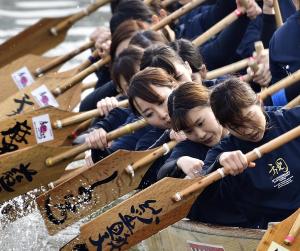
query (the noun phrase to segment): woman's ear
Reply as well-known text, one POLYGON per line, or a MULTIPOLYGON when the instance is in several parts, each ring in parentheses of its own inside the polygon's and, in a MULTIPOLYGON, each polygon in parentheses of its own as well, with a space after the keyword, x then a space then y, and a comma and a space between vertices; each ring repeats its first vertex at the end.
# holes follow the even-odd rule
POLYGON ((185 64, 190 74, 192 74, 192 70, 189 63, 187 62, 189 61, 184 61, 185 64))

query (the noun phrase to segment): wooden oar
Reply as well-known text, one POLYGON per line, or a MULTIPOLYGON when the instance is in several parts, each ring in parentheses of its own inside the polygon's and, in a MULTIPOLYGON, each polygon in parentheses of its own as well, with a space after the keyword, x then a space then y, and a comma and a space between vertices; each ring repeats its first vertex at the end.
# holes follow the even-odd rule
MULTIPOLYGON (((77 113, 65 111, 52 107, 45 107, 23 114, 14 116, 10 118, 1 121, 0 126, 0 151, 0 155, 5 153, 14 151, 38 144, 48 145, 52 147, 62 145, 68 145, 72 142, 66 138, 72 137, 71 132, 76 129, 81 122, 99 116, 99 113, 97 109, 85 112, 77 113)), ((118 103, 118 107, 128 107, 128 102, 126 99, 118 103)))
POLYGON ((217 78, 224 75, 233 73, 241 70, 247 67, 253 59, 254 58, 250 57, 231 64, 225 66, 211 71, 207 72, 206 77, 205 79, 209 80, 217 78))
MULTIPOLYGON (((0 203, 27 192, 37 187, 49 184, 52 181, 56 180, 64 173, 64 169, 71 160, 75 156, 89 148, 87 144, 83 144, 75 147, 53 147, 38 145, 0 156, 0 173, 2 174, 0 178, 1 181, 0 186, 0 203)), ((142 119, 119 128, 107 134, 107 139, 110 141, 114 139, 130 133, 135 130, 137 130, 145 126, 146 122, 142 119)))
MULTIPOLYGON (((37 203, 42 215, 49 233, 54 234, 93 212, 120 197, 132 191, 137 188, 142 178, 152 163, 166 152, 166 147, 158 147, 158 148, 140 152, 120 150, 116 152, 87 169, 83 169, 72 178, 66 177, 68 180, 43 194, 37 198, 37 203), (134 177, 125 169, 129 166, 133 167, 136 172, 134 177), (72 202, 72 208, 68 206, 72 202)), ((169 142, 167 148, 171 149, 175 146, 176 142, 169 142)))
POLYGON ((264 235, 258 246, 256 250, 259 251, 263 251, 267 250, 274 251, 278 250, 279 251, 298 251, 300 246, 300 236, 299 234, 295 236, 294 236, 292 245, 287 245, 284 241, 286 237, 292 229, 294 226, 294 230, 297 226, 295 223, 299 225, 298 226, 299 229, 300 219, 300 209, 299 209, 289 217, 283 221, 277 224, 271 226, 264 235))
POLYGON ((295 84, 300 81, 300 70, 297 71, 290 75, 267 88, 261 91, 259 95, 262 100, 266 99, 267 97, 272 95, 278 91, 284 88, 286 88, 293 84, 295 84))
POLYGON ((69 28, 77 21, 95 11, 100 7, 108 3, 111 0, 97 0, 95 3, 91 4, 85 9, 75 14, 57 18, 44 18, 42 19, 34 25, 22 31, 22 32, 0 45, 0 67, 1 67, 22 56, 28 54, 35 54, 39 55, 45 52, 54 47, 63 41, 69 28))
MULTIPOLYGON (((259 56, 260 56, 263 51, 264 51, 264 47, 262 42, 260 41, 258 41, 254 43, 255 51, 258 57, 259 56)), ((249 66, 255 75, 255 73, 259 70, 258 65, 255 59, 254 58, 250 58, 249 62, 249 66)), ((244 75, 239 78, 243 81, 248 82, 252 80, 253 76, 249 75, 250 74, 246 74, 244 75)))
POLYGON ((94 72, 108 62, 109 57, 108 57, 98 61, 82 71, 76 74, 78 68, 65 72, 46 75, 36 81, 31 85, 21 90, 17 93, 11 96, 1 103, 2 108, 0 114, 0 119, 22 113, 23 112, 45 106, 50 105, 66 110, 70 110, 80 101, 81 85, 75 85, 90 74, 94 72))
POLYGON ((281 13, 279 4, 278 0, 273 0, 275 15, 276 24, 277 28, 281 27, 283 24, 282 16, 281 13))
MULTIPOLYGON (((52 71, 57 70, 59 66, 76 55, 92 46, 94 42, 89 42, 76 49, 62 56, 58 57, 49 58, 35 55, 26 55, 17 59, 9 64, 5 66, 0 69, 0 77, 2 80, 3 86, 3 90, 0 94, 0 102, 4 101, 8 97, 16 93, 21 89, 23 89, 35 82, 38 76, 38 75, 48 73, 52 71)), ((91 60, 87 60, 79 67, 74 68, 73 70, 69 71, 71 77, 85 67, 87 67, 90 61, 91 60)), ((45 76, 41 76, 41 82, 44 77, 45 76)), ((55 76, 59 78, 59 74, 55 76)))
POLYGON ((81 88, 81 90, 82 92, 88 89, 95 88, 95 87, 97 83, 97 81, 93 81, 93 82, 86 83, 82 83, 81 88))
MULTIPOLYGON (((222 178, 227 174, 227 170, 221 169, 207 175, 203 178, 185 179, 165 178, 102 214, 90 222, 80 227, 80 235, 64 246, 61 250, 73 250, 77 248, 83 248, 80 250, 110 250, 113 248, 118 248, 118 250, 125 250, 156 233, 166 227, 178 221, 186 216, 195 200, 205 187, 222 178)), ((300 125, 294 129, 278 137, 246 154, 248 161, 253 161, 300 136, 300 125)))
POLYGON ((299 95, 291 101, 286 105, 284 107, 288 109, 292 108, 296 106, 300 105, 300 95, 299 95))
POLYGON ((226 28, 234 22, 241 16, 245 14, 248 4, 248 0, 240 0, 240 3, 242 7, 238 8, 234 11, 228 15, 209 29, 197 38, 193 40, 193 44, 199 47, 200 46, 210 39, 210 38, 214 36, 226 28))

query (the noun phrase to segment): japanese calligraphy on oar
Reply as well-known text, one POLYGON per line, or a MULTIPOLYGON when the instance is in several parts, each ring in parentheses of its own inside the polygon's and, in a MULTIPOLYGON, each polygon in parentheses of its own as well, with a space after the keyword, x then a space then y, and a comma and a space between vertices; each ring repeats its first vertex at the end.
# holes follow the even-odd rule
POLYGON ((88 238, 89 242, 87 246, 85 243, 80 244, 76 244, 73 248, 73 250, 88 250, 88 246, 94 250, 104 250, 104 243, 106 242, 105 246, 110 246, 109 250, 120 250, 124 245, 128 244, 128 239, 134 232, 136 225, 141 224, 149 225, 150 224, 160 224, 160 213, 164 210, 161 208, 156 208, 156 200, 148 199, 143 202, 143 203, 135 205, 131 205, 129 212, 125 214, 121 212, 118 213, 119 220, 108 226, 106 226, 106 231, 102 232, 98 232, 96 237, 92 236, 88 238))

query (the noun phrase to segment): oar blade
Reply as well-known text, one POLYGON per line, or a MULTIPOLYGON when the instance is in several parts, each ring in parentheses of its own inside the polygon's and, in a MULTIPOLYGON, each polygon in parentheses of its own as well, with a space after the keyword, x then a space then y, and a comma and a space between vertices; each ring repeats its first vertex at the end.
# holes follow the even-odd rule
MULTIPOLYGON (((155 184, 131 197, 108 211, 102 214, 92 221, 82 226, 78 237, 80 241, 76 241, 76 245, 89 250, 111 250, 115 248, 119 250, 125 250, 156 233, 166 227, 178 221, 186 216, 192 204, 196 198, 197 194, 181 201, 175 203, 171 198, 176 192, 189 186, 196 181, 184 179, 165 178, 155 184)), ((67 244, 60 250, 73 250, 74 246, 67 244)))
POLYGON ((43 194, 37 198, 37 204, 40 210, 49 233, 52 235, 72 224, 118 198, 136 189, 148 168, 151 163, 140 168, 136 171, 134 179, 124 169, 129 165, 144 157, 155 150, 135 152, 131 151, 119 150, 73 178, 72 178, 43 194))
MULTIPOLYGON (((57 57, 44 57, 36 55, 30 54, 19 58, 15 60, 9 64, 5 66, 0 69, 0 77, 2 84, 2 89, 0 93, 0 102, 4 101, 8 97, 14 94, 20 90, 20 89, 24 88, 32 83, 32 81, 35 81, 35 77, 34 73, 37 68, 50 62, 57 57)), ((57 67, 50 70, 53 71, 57 69, 57 67)))
POLYGON ((0 203, 8 200, 25 193, 35 188, 46 185, 50 182, 59 178, 63 173, 68 161, 63 161, 52 167, 48 167, 44 164, 47 157, 61 153, 70 149, 70 147, 55 147, 55 148, 38 145, 11 153, 4 154, 0 158, 0 203))
POLYGON ((66 83, 70 77, 74 74, 74 69, 66 72, 54 74, 54 73, 47 75, 42 78, 40 78, 31 85, 21 90, 17 93, 5 99, 1 104, 0 118, 1 120, 5 118, 13 116, 28 111, 37 109, 41 107, 50 105, 64 109, 70 108, 70 99, 64 97, 70 97, 71 91, 62 94, 56 99, 50 91, 66 83))
POLYGON ((57 120, 61 120, 65 118, 73 115, 78 113, 75 113, 61 110, 53 107, 45 107, 23 114, 17 115, 7 119, 1 121, 0 126, 0 155, 10 152, 16 151, 22 149, 39 144, 48 145, 52 147, 62 145, 70 135, 71 131, 75 129, 77 125, 71 125, 58 129, 52 126, 57 120))
POLYGON ((45 52, 54 47, 63 41, 66 35, 66 31, 64 32, 60 32, 56 37, 50 33, 50 29, 54 26, 61 22, 70 17, 70 15, 62 17, 56 18, 44 18, 39 21, 34 25, 26 29, 10 39, 0 45, 0 56, 1 54, 0 63, 0 67, 1 67, 22 56, 30 53, 39 55, 45 52))
POLYGON ((258 246, 256 250, 258 251, 271 250, 278 250, 298 251, 300 246, 300 235, 296 236, 295 240, 291 246, 284 244, 284 241, 297 217, 300 212, 300 209, 299 209, 289 217, 281 222, 270 227, 264 235, 258 246))

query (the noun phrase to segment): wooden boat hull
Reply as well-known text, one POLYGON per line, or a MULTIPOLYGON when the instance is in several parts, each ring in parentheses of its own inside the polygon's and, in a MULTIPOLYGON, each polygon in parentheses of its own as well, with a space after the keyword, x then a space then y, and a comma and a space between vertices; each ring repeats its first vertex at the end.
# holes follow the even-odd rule
POLYGON ((175 224, 172 225, 153 236, 143 242, 143 246, 146 246, 149 251, 155 250, 166 251, 182 250, 197 251, 222 251, 226 250, 235 251, 240 251, 244 250, 251 251, 256 249, 265 232, 266 231, 261 230, 230 227, 219 226, 200 223, 187 220, 182 220, 175 224))

